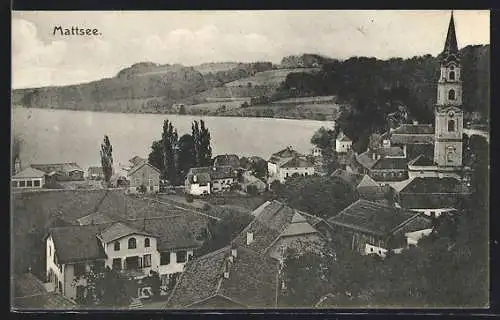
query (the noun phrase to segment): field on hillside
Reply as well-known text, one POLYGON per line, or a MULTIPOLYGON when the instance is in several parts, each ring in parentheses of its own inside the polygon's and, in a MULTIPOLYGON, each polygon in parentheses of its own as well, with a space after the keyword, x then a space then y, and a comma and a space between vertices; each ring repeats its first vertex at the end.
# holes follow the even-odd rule
POLYGON ((329 103, 333 103, 337 101, 337 100, 336 96, 312 96, 314 97, 309 97, 289 98, 272 102, 272 104, 316 104, 329 103))
POLYGON ((285 119, 306 119, 326 121, 332 121, 337 119, 340 105, 330 103, 328 104, 312 104, 290 105, 271 105, 253 106, 246 108, 241 108, 230 110, 220 115, 231 116, 254 117, 284 118, 285 119))
POLYGON ((295 69, 283 69, 271 70, 257 73, 253 76, 241 79, 225 84, 226 87, 238 87, 259 86, 271 86, 276 87, 280 85, 286 78, 288 74, 296 72, 300 72, 313 73, 321 70, 319 68, 299 68, 295 69))
POLYGON ((229 101, 210 102, 197 104, 193 105, 189 105, 185 106, 187 114, 200 114, 220 112, 220 108, 225 105, 225 110, 231 110, 239 108, 245 101, 249 103, 250 99, 246 98, 247 99, 233 99, 229 101))

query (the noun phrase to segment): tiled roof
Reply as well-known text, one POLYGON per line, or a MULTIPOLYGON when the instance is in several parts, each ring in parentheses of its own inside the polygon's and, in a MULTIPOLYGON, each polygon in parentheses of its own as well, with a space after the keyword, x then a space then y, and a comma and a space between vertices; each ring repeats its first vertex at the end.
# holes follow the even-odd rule
POLYGON ((337 226, 383 237, 391 235, 399 227, 415 218, 419 214, 405 210, 387 206, 377 203, 361 199, 346 208, 337 215, 327 220, 330 225, 337 226))
POLYGON ((291 158, 296 156, 300 156, 300 153, 299 153, 292 148, 290 147, 288 147, 273 154, 272 153, 272 157, 279 158, 291 158))
POLYGON ((208 225, 209 219, 201 216, 182 214, 184 215, 179 215, 154 219, 139 219, 127 222, 138 229, 145 229, 145 231, 156 236, 157 240, 157 247, 159 251, 166 251, 172 249, 196 248, 202 246, 202 241, 197 239, 201 233, 208 225))
POLYGON ((70 163, 46 164, 31 164, 31 167, 35 169, 40 170, 46 173, 57 172, 64 172, 79 171, 83 172, 82 168, 77 165, 76 163, 72 162, 70 163))
POLYGON ((106 243, 119 239, 132 234, 137 234, 147 236, 155 236, 150 233, 145 231, 138 228, 134 228, 127 223, 121 222, 117 222, 112 224, 108 227, 100 232, 99 237, 106 243))
POLYGON ((344 142, 348 142, 352 141, 349 137, 342 132, 340 132, 336 139, 338 141, 344 142))
POLYGON ((408 163, 406 158, 380 158, 372 167, 373 170, 406 170, 407 168, 407 163, 408 163))
POLYGON ((57 256, 60 263, 65 263, 74 261, 89 260, 104 258, 106 258, 105 253, 96 235, 109 225, 90 225, 88 226, 77 226, 54 228, 49 231, 49 235, 51 235, 53 239, 57 256))
POLYGON ((377 161, 372 158, 372 152, 367 150, 367 151, 364 152, 360 154, 356 155, 356 160, 359 164, 365 168, 369 169, 373 168, 372 167, 377 161))
POLYGON ((263 207, 256 208, 260 212, 255 215, 255 219, 234 239, 235 243, 242 247, 247 248, 263 255, 277 239, 282 236, 286 236, 286 229, 295 234, 293 235, 304 234, 318 233, 309 223, 297 220, 300 214, 297 210, 293 209, 288 206, 277 201, 273 201, 263 207), (253 241, 247 246, 247 233, 253 233, 253 241), (297 224, 296 226, 290 227, 293 224, 297 224))
POLYGON ((14 298, 13 308, 20 310, 73 310, 79 308, 75 303, 61 295, 56 293, 46 293, 44 294, 38 295, 21 298, 14 298))
POLYGON ((14 290, 14 297, 22 297, 34 295, 45 294, 47 291, 45 287, 41 281, 31 273, 26 273, 19 275, 14 275, 11 279, 11 283, 14 290))
POLYGON ((188 175, 192 181, 194 175, 196 175, 198 181, 202 181, 207 182, 214 179, 218 179, 235 178, 237 174, 234 168, 230 166, 215 166, 211 167, 199 167, 191 168, 188 175), (210 180, 206 181, 208 177, 207 176, 208 173, 210 180))
POLYGON ((214 158, 214 166, 230 166, 234 168, 238 168, 240 165, 239 158, 237 155, 233 154, 225 154, 223 155, 219 155, 214 158))
POLYGON ((29 167, 25 169, 16 174, 12 177, 13 179, 30 178, 41 178, 45 176, 45 172, 40 170, 29 167))
POLYGON ((434 134, 434 130, 432 125, 430 124, 404 124, 399 127, 393 130, 392 133, 394 135, 403 134, 420 135, 424 134, 426 135, 430 134, 434 134))
POLYGON ((358 191, 361 187, 362 188, 379 187, 380 185, 368 175, 364 174, 360 182, 358 183, 357 187, 358 191))
POLYGON ((406 145, 407 153, 407 158, 409 159, 413 159, 422 154, 432 159, 433 159, 434 155, 434 145, 433 143, 431 144, 408 144, 406 145))
POLYGON ((159 174, 161 173, 160 170, 148 162, 146 161, 142 161, 135 165, 129 170, 127 174, 129 175, 129 176, 134 174, 135 172, 141 168, 146 165, 150 166, 153 170, 157 171, 159 174))
POLYGON ((417 157, 409 162, 408 165, 411 166, 432 166, 437 165, 434 163, 434 159, 427 156, 423 154, 422 154, 417 157))
POLYGON ((437 178, 439 177, 416 177, 407 185, 399 193, 432 193, 436 194, 451 193, 460 193, 458 194, 468 193, 463 183, 457 179, 449 177, 437 178))
POLYGON ((404 149, 398 146, 393 146, 391 147, 381 147, 374 150, 375 153, 380 155, 383 157, 404 157, 404 149))
POLYGON ((114 217, 111 217, 108 215, 103 214, 99 212, 96 212, 80 218, 78 219, 77 220, 80 225, 102 224, 105 224, 114 222, 120 220, 114 217))
POLYGON ((307 168, 314 167, 314 164, 307 160, 307 159, 299 157, 295 157, 293 158, 281 165, 281 167, 286 168, 307 168))
POLYGON ((224 278, 224 268, 232 249, 228 246, 188 262, 176 286, 170 296, 166 308, 185 308, 213 297, 220 296, 245 307, 256 308, 274 307, 276 302, 277 270, 277 263, 270 258, 255 253, 249 250, 238 247, 237 254, 229 268, 229 278, 224 278))
POLYGON ((130 163, 134 166, 135 166, 141 163, 146 161, 147 160, 138 156, 135 156, 129 160, 130 163))
POLYGON ((399 195, 399 203, 401 207, 409 209, 458 209, 459 206, 464 197, 463 195, 455 194, 450 194, 446 195, 440 194, 425 193, 419 194, 405 193, 399 195))
POLYGON ((405 135, 393 134, 391 137, 391 143, 396 144, 433 144, 434 142, 434 135, 427 134, 423 134, 405 135))

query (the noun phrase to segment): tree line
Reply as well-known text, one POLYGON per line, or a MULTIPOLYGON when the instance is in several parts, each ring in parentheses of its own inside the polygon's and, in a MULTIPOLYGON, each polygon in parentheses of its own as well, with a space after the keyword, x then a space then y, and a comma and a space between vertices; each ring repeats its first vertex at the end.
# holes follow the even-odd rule
POLYGON ((212 165, 212 155, 211 138, 210 133, 203 120, 192 122, 191 134, 185 134, 180 137, 172 122, 167 119, 163 122, 162 139, 152 142, 151 151, 148 157, 149 162, 160 170, 162 179, 168 180, 173 186, 182 183, 190 168, 195 167, 203 167, 212 165))

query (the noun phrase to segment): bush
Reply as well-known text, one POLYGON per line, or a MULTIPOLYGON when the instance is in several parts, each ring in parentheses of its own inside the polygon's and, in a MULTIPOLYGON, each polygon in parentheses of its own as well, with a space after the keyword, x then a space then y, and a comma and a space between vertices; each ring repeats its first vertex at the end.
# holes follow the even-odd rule
POLYGON ((247 193, 254 196, 258 194, 258 190, 256 186, 254 185, 250 185, 245 189, 247 189, 247 193))
POLYGON ((194 199, 194 198, 191 194, 187 194, 186 197, 186 201, 190 203, 192 203, 194 199))

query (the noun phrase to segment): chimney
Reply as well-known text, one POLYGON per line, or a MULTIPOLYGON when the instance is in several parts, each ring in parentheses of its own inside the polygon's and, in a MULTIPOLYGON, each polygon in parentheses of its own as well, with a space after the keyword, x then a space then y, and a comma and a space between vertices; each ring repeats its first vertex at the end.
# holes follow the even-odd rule
POLYGON ((250 245, 254 240, 253 236, 253 232, 247 232, 247 245, 250 245))

